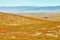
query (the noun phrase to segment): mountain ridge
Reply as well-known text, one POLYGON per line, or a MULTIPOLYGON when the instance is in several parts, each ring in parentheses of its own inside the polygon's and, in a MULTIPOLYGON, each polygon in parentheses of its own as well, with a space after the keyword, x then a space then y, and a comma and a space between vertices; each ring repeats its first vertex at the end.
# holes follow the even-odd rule
POLYGON ((45 12, 53 11, 51 12, 56 11, 60 11, 60 6, 48 6, 44 7, 32 6, 0 6, 0 12, 6 11, 7 12, 44 12, 47 11, 45 12))

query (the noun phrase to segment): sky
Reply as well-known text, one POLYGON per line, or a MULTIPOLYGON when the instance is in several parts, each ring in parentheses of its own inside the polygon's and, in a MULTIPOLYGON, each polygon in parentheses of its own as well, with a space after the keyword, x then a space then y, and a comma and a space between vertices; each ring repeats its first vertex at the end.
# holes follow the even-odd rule
POLYGON ((60 0, 0 0, 0 6, 60 6, 60 0))

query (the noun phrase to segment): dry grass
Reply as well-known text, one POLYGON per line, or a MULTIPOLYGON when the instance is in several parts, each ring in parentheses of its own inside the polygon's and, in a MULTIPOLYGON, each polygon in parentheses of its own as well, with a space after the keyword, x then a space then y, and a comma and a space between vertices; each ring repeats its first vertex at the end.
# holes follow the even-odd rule
POLYGON ((53 21, 52 21, 40 19, 29 17, 24 16, 20 15, 10 14, 4 13, 0 13, 0 40, 60 40, 60 22, 55 21, 57 22, 53 21))

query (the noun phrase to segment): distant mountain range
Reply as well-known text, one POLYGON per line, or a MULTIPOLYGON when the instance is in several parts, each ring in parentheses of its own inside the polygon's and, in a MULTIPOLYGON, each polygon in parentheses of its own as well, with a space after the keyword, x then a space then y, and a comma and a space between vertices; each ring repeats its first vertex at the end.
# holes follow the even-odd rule
POLYGON ((43 12, 47 11, 45 12, 52 11, 60 11, 60 6, 49 6, 43 7, 31 6, 0 6, 0 12, 43 12))

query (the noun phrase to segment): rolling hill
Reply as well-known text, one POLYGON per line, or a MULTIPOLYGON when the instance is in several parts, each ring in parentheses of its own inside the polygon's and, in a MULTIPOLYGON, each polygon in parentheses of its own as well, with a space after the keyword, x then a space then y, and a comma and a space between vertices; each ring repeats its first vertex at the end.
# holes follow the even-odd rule
POLYGON ((0 12, 0 40, 60 40, 60 22, 55 21, 51 21, 40 19, 35 18, 31 17, 27 17, 22 15, 12 14, 11 14, 0 12))

